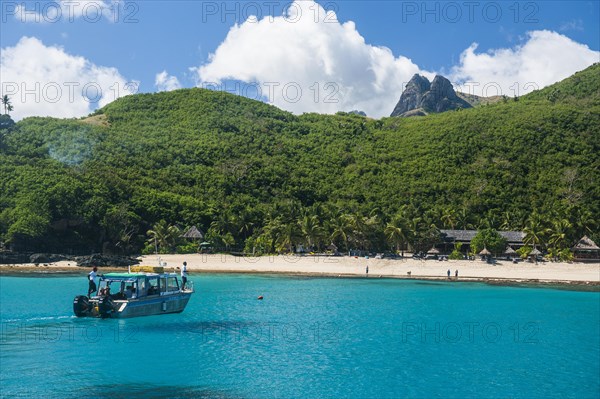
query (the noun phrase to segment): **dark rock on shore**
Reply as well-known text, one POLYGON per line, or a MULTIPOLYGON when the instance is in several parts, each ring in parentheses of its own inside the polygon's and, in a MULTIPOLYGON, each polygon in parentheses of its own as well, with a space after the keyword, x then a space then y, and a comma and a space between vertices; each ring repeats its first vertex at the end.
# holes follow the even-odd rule
POLYGON ((28 263, 40 264, 45 263, 52 263, 61 261, 66 260, 70 260, 71 258, 67 256, 58 254, 51 254, 37 253, 29 256, 29 260, 28 263))
POLYGON ((93 255, 75 257, 74 259, 79 267, 91 267, 96 266, 100 267, 105 266, 127 266, 139 264, 139 260, 134 258, 122 256, 118 256, 97 254, 91 254, 93 255))
POLYGON ((30 263, 30 256, 29 254, 9 252, 0 252, 0 264, 19 264, 30 263))
POLYGON ((85 256, 73 256, 61 254, 35 253, 22 253, 6 251, 0 252, 0 264, 44 264, 53 263, 61 261, 72 261, 76 262, 78 266, 86 267, 91 266, 126 266, 138 264, 140 260, 125 256, 119 256, 96 254, 85 256))

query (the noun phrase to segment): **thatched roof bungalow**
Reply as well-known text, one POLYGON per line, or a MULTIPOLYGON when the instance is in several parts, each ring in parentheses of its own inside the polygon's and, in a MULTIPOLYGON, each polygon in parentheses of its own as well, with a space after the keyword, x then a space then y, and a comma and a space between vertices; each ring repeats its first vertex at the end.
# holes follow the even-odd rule
POLYGON ((595 262, 600 261, 600 247, 592 240, 588 237, 584 235, 572 249, 575 261, 590 262, 595 262))
POLYGON ((202 232, 195 226, 193 226, 183 234, 182 237, 187 238, 198 239, 202 239, 204 236, 202 232))

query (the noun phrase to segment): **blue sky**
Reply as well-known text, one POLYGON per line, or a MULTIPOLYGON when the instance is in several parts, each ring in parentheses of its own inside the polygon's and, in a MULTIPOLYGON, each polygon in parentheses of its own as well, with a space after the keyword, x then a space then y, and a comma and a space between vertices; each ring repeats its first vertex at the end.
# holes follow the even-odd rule
POLYGON ((513 81, 520 86, 519 95, 534 87, 542 87, 600 60, 600 1, 497 2, 485 1, 430 2, 394 1, 330 1, 294 3, 271 1, 216 2, 188 1, 129 1, 91 0, 16 2, 2 0, 0 44, 3 53, 0 74, 3 91, 13 94, 17 118, 33 115, 78 116, 113 99, 105 93, 117 84, 121 95, 137 90, 146 92, 196 86, 223 87, 229 84, 228 90, 242 92, 245 84, 261 84, 261 98, 296 113, 308 111, 329 112, 359 108, 376 117, 388 115, 412 73, 434 74, 443 73, 454 82, 478 81, 474 94, 487 94, 476 90, 491 86, 491 81, 508 94, 513 81), (66 89, 56 95, 43 91, 40 98, 31 95, 21 103, 23 81, 29 89, 38 81, 42 88, 54 81, 64 89, 63 75, 67 82, 100 82, 104 97, 84 104, 69 98, 70 111, 56 110, 66 96, 66 89), (278 89, 294 84, 287 96, 278 89), (329 92, 337 102, 322 101, 329 92), (257 15, 260 21, 245 21, 250 15, 257 15), (133 81, 140 84, 138 89, 125 85, 133 81), (265 91, 275 86, 272 99, 265 91))

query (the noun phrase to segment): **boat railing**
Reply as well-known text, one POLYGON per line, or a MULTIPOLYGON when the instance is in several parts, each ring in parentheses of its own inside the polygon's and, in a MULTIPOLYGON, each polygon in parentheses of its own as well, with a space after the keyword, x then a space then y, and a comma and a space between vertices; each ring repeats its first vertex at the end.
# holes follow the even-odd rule
POLYGON ((193 292, 195 291, 194 286, 194 282, 191 280, 187 280, 185 287, 182 291, 185 292, 193 292))

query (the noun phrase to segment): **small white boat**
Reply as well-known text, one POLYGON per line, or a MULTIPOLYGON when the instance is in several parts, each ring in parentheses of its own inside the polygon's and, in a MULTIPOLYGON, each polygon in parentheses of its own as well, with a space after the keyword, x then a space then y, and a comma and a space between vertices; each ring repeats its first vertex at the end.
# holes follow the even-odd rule
POLYGON ((73 303, 73 311, 77 317, 123 318, 183 312, 191 296, 194 292, 193 282, 188 280, 184 288, 177 273, 129 272, 127 273, 108 273, 101 276, 96 296, 89 298, 83 295, 75 296, 73 303))

